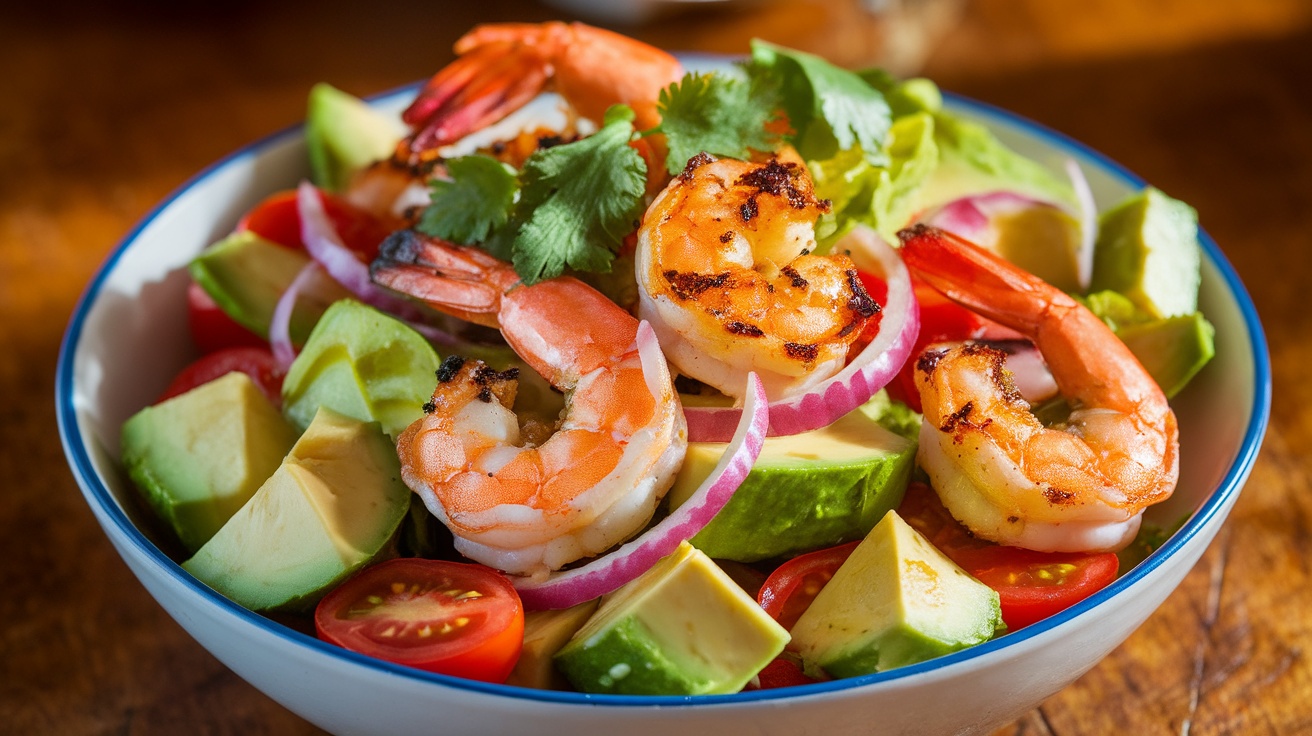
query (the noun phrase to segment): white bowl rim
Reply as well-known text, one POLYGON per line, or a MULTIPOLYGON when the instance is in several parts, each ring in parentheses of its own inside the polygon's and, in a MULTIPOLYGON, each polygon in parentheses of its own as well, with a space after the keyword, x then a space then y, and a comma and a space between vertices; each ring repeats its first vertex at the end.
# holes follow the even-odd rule
MULTIPOLYGON (((249 623, 284 639, 386 674, 452 688, 523 700, 591 706, 665 707, 770 701, 807 695, 831 694, 909 678, 969 662, 1044 633, 1103 604, 1143 579, 1214 521, 1238 495, 1256 459, 1269 421, 1272 389, 1268 347, 1256 308, 1238 275, 1210 235, 1200 227, 1199 240, 1207 259, 1214 265, 1237 304, 1247 328, 1254 372, 1253 407, 1236 457, 1219 484, 1175 534, 1136 567, 1090 597, 1061 612, 1018 631, 961 651, 880 673, 813 684, 724 695, 670 696, 601 695, 536 689, 485 683, 422 671, 351 652, 275 622, 238 605, 196 580, 137 529, 100 479, 79 431, 73 401, 74 357, 90 309, 117 262, 147 226, 183 194, 230 163, 302 134, 303 126, 298 124, 251 142, 199 171, 148 212, 123 238, 98 269, 74 308, 61 345, 57 364, 55 400, 58 427, 67 460, 88 502, 121 532, 124 541, 186 588, 249 623)), ((1080 155, 1132 189, 1147 187, 1147 182, 1107 156, 1070 137, 1016 113, 945 90, 943 99, 953 108, 1005 122, 1057 149, 1080 155)), ((415 92, 418 84, 408 84, 367 98, 372 101, 415 92)))

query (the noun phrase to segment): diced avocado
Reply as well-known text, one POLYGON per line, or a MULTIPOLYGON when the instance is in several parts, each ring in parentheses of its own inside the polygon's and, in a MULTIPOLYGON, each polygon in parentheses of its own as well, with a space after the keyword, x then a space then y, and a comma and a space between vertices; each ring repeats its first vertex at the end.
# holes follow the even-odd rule
POLYGON ((1102 215, 1095 249, 1090 291, 1112 289, 1125 295, 1140 308, 1155 317, 1167 317, 1191 314, 1197 311, 1201 256, 1198 240, 1197 215, 1191 207, 1152 188, 1147 188, 1123 201, 1102 215))
POLYGON ((400 320, 355 300, 345 299, 335 303, 324 312, 284 379, 282 390, 284 415, 297 427, 307 427, 321 406, 363 421, 378 421, 388 435, 394 438, 407 426, 422 416, 424 404, 430 397, 436 382, 435 373, 440 364, 439 357, 427 339, 400 320))
MULTIPOLYGON (((223 311, 244 327, 268 339, 271 319, 279 299, 310 260, 304 252, 285 247, 263 238, 250 231, 243 230, 232 234, 203 251, 189 266, 191 276, 223 311)), ((329 303, 348 295, 342 287, 325 281, 312 290, 302 291, 289 321, 289 332, 293 343, 302 344, 329 303)))
POLYGON ((234 602, 256 611, 276 610, 297 611, 311 608, 323 594, 358 569, 387 552, 391 540, 408 509, 410 492, 401 480, 395 448, 376 423, 364 423, 323 408, 274 473, 249 500, 194 556, 182 564, 184 569, 234 602))
POLYGON ((1215 329, 1198 311, 1188 315, 1167 318, 1121 328, 1116 334, 1132 351, 1169 398, 1177 394, 1215 354, 1214 339, 1215 329))
POLYGON ((326 190, 336 192, 344 189, 354 174, 375 161, 390 157, 402 135, 400 122, 371 108, 360 99, 324 83, 313 86, 308 97, 305 135, 313 183, 326 190))
POLYGON ((560 649, 585 623, 599 607, 599 598, 566 609, 556 610, 532 611, 525 614, 524 642, 519 659, 505 684, 538 689, 568 689, 568 683, 554 666, 553 657, 560 649))
POLYGON ((135 414, 123 425, 120 442, 122 458, 127 471, 155 512, 172 528, 189 553, 201 548, 276 470, 298 435, 246 373, 233 372, 135 414))
POLYGON ((1126 297, 1116 292, 1104 290, 1092 293, 1082 299, 1086 306, 1113 329, 1163 390, 1169 398, 1178 393, 1214 355, 1214 328, 1200 312, 1168 318, 1155 318, 1135 305, 1126 297))
POLYGON ((1081 256, 1082 240, 1080 222, 1065 210, 1055 207, 1030 207, 1008 215, 995 217, 994 227, 998 237, 993 248, 1005 259, 1064 291, 1074 293, 1082 290, 1079 277, 1079 263, 1081 256))
POLYGON ((850 677, 882 671, 923 661, 987 641, 1003 628, 998 594, 966 573, 907 524, 895 511, 890 511, 857 547, 792 628, 793 645, 812 674, 818 668, 834 677, 850 677))
POLYGON ((683 542, 677 550, 603 600, 600 608, 554 658, 559 669, 576 688, 584 692, 653 695, 686 695, 738 692, 755 674, 783 650, 788 641, 788 634, 702 552, 683 542))
MULTIPOLYGON (((767 438, 756 462, 729 502, 690 542, 713 558, 749 562, 811 550, 863 537, 888 510, 899 505, 914 466, 917 442, 882 426, 880 408, 890 405, 882 395, 826 427, 791 436, 767 438)), ((683 503, 710 473, 724 452, 725 443, 690 442, 681 468, 667 497, 671 509, 683 503)))

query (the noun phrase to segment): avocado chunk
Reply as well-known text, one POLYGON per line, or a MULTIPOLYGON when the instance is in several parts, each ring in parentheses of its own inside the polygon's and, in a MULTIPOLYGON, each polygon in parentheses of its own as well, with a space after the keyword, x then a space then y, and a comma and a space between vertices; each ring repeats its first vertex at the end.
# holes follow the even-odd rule
POLYGON ((1188 315, 1177 316, 1124 327, 1115 333, 1127 345, 1162 389, 1168 398, 1175 396, 1215 354, 1214 338, 1216 329, 1198 311, 1188 315))
POLYGON ((120 441, 122 459, 128 473, 151 507, 174 532, 189 553, 203 546, 276 470, 298 435, 247 374, 235 371, 137 413, 123 425, 120 441))
MULTIPOLYGON (((304 252, 283 246, 263 238, 250 231, 242 230, 234 233, 204 250, 189 266, 191 276, 223 311, 244 327, 267 339, 273 314, 278 301, 310 259, 304 252)), ((320 279, 315 288, 302 291, 289 320, 289 333, 293 343, 302 344, 328 305, 348 295, 345 289, 326 279, 320 279)))
POLYGON ((702 552, 685 542, 645 573, 604 598, 597 612, 554 657, 558 668, 575 687, 583 692, 652 695, 687 695, 738 692, 759 670, 782 652, 789 639, 787 632, 702 552))
POLYGON ((555 610, 530 611, 525 614, 524 640, 519 659, 504 684, 539 689, 568 690, 568 683, 554 666, 553 657, 585 623, 599 607, 599 598, 564 609, 555 610))
POLYGON ((1116 205, 1101 216, 1098 236, 1095 246, 1090 291, 1113 290, 1125 295, 1138 307, 1154 317, 1160 318, 1191 314, 1197 311, 1197 299, 1201 276, 1201 255, 1198 240, 1197 215, 1191 207, 1152 188, 1147 188, 1116 205))
POLYGON ((365 423, 323 408, 274 473, 236 514, 182 567, 227 598, 253 611, 298 611, 310 608, 329 590, 359 568, 386 553, 392 539, 409 507, 409 491, 400 478, 399 464, 394 447, 376 423, 365 423))
POLYGON ((362 100, 325 83, 320 83, 312 87, 308 97, 305 137, 314 185, 329 191, 336 192, 344 190, 355 173, 372 163, 390 157, 402 136, 400 121, 391 118, 371 108, 362 100))
POLYGON ((1098 291, 1081 299, 1094 313, 1107 324, 1132 352, 1169 398, 1177 394, 1215 354, 1215 329, 1200 312, 1166 318, 1155 318, 1137 307, 1126 297, 1114 291, 1098 291))
MULTIPOLYGON (((767 438, 755 465, 723 509, 690 542, 713 558, 749 562, 794 554, 863 537, 885 513, 899 504, 914 466, 917 442, 886 427, 898 410, 914 414, 900 405, 892 406, 883 394, 828 426, 793 436, 767 438)), ((690 442, 681 468, 667 497, 671 509, 683 503, 710 473, 724 452, 725 443, 690 442)))
POLYGON ((856 548, 792 628, 793 643, 809 673, 819 669, 835 677, 852 677, 916 663, 987 641, 1003 628, 998 594, 966 573, 891 510, 856 548))
POLYGON ((426 338, 400 320, 355 300, 345 299, 335 303, 326 310, 288 371, 283 383, 282 392, 284 414, 296 427, 307 427, 321 406, 362 421, 379 421, 385 433, 394 438, 406 427, 420 417, 436 383, 435 374, 440 364, 439 357, 426 338))

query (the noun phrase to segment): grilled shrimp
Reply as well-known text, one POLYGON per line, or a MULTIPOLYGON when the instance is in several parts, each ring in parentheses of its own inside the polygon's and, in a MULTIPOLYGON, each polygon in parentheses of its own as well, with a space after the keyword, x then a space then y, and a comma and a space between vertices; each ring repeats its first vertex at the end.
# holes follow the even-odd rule
POLYGON ((639 228, 636 268, 640 294, 639 316, 651 322, 669 359, 679 371, 731 395, 741 391, 748 371, 758 372, 771 399, 797 393, 841 370, 850 347, 879 308, 863 288, 852 260, 843 254, 815 255, 815 220, 830 209, 828 201, 815 199, 810 178, 800 160, 786 154, 761 163, 715 158, 703 153, 691 159, 683 172, 672 180, 649 207, 639 228))
POLYGON ((1023 334, 1035 343, 1072 411, 1064 426, 1044 427, 1011 382, 1001 351, 974 344, 923 353, 917 361, 916 379, 923 407, 919 459, 947 509, 976 535, 999 543, 1042 551, 1101 551, 1121 549, 1135 537, 1145 507, 1170 497, 1178 480, 1179 454, 1177 420, 1162 391, 1129 350, 1096 316, 1062 291, 951 234, 921 226, 901 232, 903 258, 914 273, 953 300, 1023 334))
POLYGON ((513 371, 499 372, 477 361, 447 358, 425 414, 398 437, 398 450, 404 480, 456 537, 456 548, 466 556, 515 575, 543 575, 573 561, 603 552, 643 529, 682 463, 688 438, 683 413, 665 361, 650 328, 583 283, 567 276, 523 286, 509 265, 479 251, 403 231, 389 238, 371 269, 375 281, 453 315, 497 328, 520 357, 566 395, 566 406, 556 428, 522 426, 513 410, 517 378, 513 371))

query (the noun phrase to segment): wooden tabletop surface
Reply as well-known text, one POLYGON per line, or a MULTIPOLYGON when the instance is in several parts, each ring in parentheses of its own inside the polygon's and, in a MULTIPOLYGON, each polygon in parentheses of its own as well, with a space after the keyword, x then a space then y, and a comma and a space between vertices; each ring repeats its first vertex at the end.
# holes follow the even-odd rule
MULTIPOLYGON (((450 59, 453 38, 476 21, 542 20, 562 14, 541 4, 512 0, 463 3, 287 1, 191 4, 149 0, 114 0, 100 4, 6 3, 0 15, 0 503, 0 731, 18 733, 185 733, 298 734, 318 731, 237 678, 184 634, 135 581, 96 525, 68 470, 57 438, 53 396, 57 348, 75 301, 102 259, 151 207, 203 166, 247 142, 299 121, 309 85, 321 80, 362 95, 427 76, 450 59)), ((1291 734, 1312 732, 1312 326, 1305 303, 1312 265, 1312 6, 1302 0, 1089 0, 964 0, 954 15, 935 4, 878 56, 869 51, 881 32, 846 3, 762 1, 745 8, 654 21, 629 31, 667 48, 741 52, 753 36, 830 55, 848 65, 880 60, 934 77, 943 87, 1020 112, 1105 152, 1170 194, 1191 203, 1251 291, 1271 344, 1275 405, 1263 450, 1233 514, 1196 569, 1153 617, 1095 669, 1000 733, 1009 734, 1291 734)))

